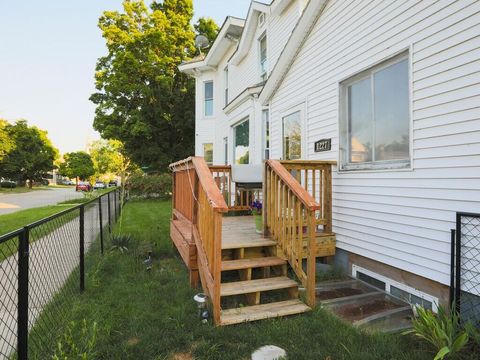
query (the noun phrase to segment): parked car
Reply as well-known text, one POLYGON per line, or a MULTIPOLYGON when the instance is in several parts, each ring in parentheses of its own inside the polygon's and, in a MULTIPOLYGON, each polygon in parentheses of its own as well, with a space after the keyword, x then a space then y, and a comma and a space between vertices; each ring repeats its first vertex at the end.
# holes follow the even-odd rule
POLYGON ((113 180, 108 183, 108 187, 116 187, 118 186, 117 181, 113 180))
POLYGON ((76 187, 76 191, 80 191, 87 192, 91 191, 92 189, 91 185, 87 182, 79 182, 76 187))
POLYGON ((100 189, 104 189, 106 186, 104 182, 98 181, 94 184, 93 189, 95 190, 100 189))
POLYGON ((0 181, 0 187, 3 188, 15 188, 17 187, 17 183, 16 182, 11 180, 5 179, 2 178, 0 181))

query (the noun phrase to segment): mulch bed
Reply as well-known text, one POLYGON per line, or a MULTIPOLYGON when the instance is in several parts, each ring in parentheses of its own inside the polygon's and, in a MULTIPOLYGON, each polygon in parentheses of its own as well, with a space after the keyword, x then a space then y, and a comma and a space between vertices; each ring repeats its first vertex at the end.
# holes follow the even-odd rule
POLYGON ((336 314, 346 320, 353 322, 384 311, 401 307, 402 306, 391 301, 384 299, 377 299, 362 305, 352 304, 348 304, 340 307, 334 310, 336 314))

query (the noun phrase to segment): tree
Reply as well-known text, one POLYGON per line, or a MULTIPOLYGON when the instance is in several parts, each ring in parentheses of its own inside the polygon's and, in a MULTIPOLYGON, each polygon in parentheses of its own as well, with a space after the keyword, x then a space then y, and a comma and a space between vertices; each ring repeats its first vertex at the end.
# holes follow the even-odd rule
POLYGON ((142 0, 123 1, 123 12, 111 11, 104 12, 99 21, 99 26, 106 41, 108 54, 98 60, 95 75, 97 92, 89 98, 96 105, 94 128, 99 131, 103 138, 120 140, 124 145, 125 154, 140 166, 144 166, 157 170, 166 170, 168 163, 192 154, 194 142, 194 81, 179 71, 177 66, 194 54, 194 33, 190 23, 193 13, 192 0, 165 0, 161 3, 153 2, 149 10, 142 0))
POLYGON ((194 26, 195 31, 199 34, 206 36, 209 41, 210 46, 206 49, 202 49, 202 51, 208 51, 215 40, 217 36, 219 30, 218 26, 212 18, 206 17, 201 17, 203 18, 199 18, 197 22, 194 26))
POLYGON ((91 156, 85 152, 81 151, 76 152, 72 152, 64 154, 64 161, 59 168, 59 172, 62 176, 66 176, 70 178, 79 178, 82 180, 84 180, 95 174, 94 165, 91 156))
POLYGON ((4 176, 14 180, 25 181, 29 180, 29 186, 32 187, 34 181, 42 180, 46 173, 54 169, 54 162, 58 156, 58 151, 47 137, 47 132, 39 129, 35 126, 29 127, 25 120, 18 120, 14 125, 8 124, 4 129, 13 145, 9 152, 6 153, 1 164, 1 171, 4 176))
POLYGON ((0 119, 0 163, 2 162, 4 158, 12 149, 14 145, 14 144, 11 138, 10 138, 6 129, 9 124, 6 120, 0 119))
POLYGON ((122 185, 126 182, 127 178, 134 167, 130 159, 124 153, 124 148, 122 143, 117 140, 99 140, 92 143, 90 149, 90 153, 94 164, 95 170, 98 175, 113 174, 120 176, 122 185))

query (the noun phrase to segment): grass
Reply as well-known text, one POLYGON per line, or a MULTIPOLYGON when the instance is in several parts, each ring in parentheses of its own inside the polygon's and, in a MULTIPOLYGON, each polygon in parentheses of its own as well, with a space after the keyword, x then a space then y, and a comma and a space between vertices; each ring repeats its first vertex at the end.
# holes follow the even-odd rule
MULTIPOLYGON (((107 251, 104 256, 99 255, 98 244, 94 245, 86 258, 87 277, 85 294, 70 297, 69 302, 55 302, 42 314, 42 318, 52 319, 60 305, 68 309, 66 317, 56 316, 55 322, 57 326, 46 329, 34 327, 30 340, 32 346, 30 359, 50 359, 56 346, 56 339, 61 339, 71 322, 80 323, 84 321, 92 327, 95 322, 98 327, 97 339, 91 359, 154 359, 163 360, 186 359, 218 359, 227 360, 250 359, 250 354, 258 347, 269 344, 277 345, 287 350, 290 359, 302 360, 345 359, 421 359, 433 359, 432 352, 412 337, 395 334, 369 334, 359 331, 320 308, 303 315, 218 328, 200 323, 192 297, 198 290, 189 289, 187 273, 169 238, 170 203, 157 201, 131 201, 125 206, 122 233, 133 236, 125 253, 115 250, 107 251), (148 272, 143 262, 147 248, 153 248, 153 266, 148 272), (41 338, 43 346, 35 347, 41 338)), ((77 281, 76 276, 69 281, 77 281)), ((83 342, 79 336, 76 341, 83 342)))
POLYGON ((0 194, 10 194, 25 193, 33 191, 44 190, 49 190, 49 186, 35 186, 31 189, 27 187, 5 188, 0 187, 0 194))

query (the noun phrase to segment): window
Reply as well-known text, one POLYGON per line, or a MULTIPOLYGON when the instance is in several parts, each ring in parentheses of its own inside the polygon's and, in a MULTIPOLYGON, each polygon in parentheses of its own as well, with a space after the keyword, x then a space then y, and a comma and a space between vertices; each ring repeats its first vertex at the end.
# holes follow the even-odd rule
POLYGON ((410 166, 410 138, 409 91, 408 58, 403 54, 358 75, 342 84, 342 103, 345 110, 341 118, 342 169, 402 168, 410 166))
POLYGON ((301 158, 301 133, 300 110, 293 113, 284 117, 283 118, 283 160, 293 160, 301 158))
POLYGON ((213 143, 206 143, 202 145, 204 146, 203 147, 204 159, 207 164, 212 165, 213 163, 213 143))
POLYGON ((205 101, 204 106, 204 115, 207 116, 212 116, 213 114, 213 81, 208 81, 204 83, 204 97, 205 101))
POLYGON ((365 282, 413 305, 419 305, 427 309, 437 312, 438 308, 438 298, 418 290, 412 287, 381 275, 359 266, 353 263, 352 268, 352 275, 357 278, 365 282))
POLYGON ((234 136, 234 164, 249 164, 249 120, 247 120, 237 125, 233 128, 234 136))
POLYGON ((228 104, 228 67, 225 67, 224 72, 224 82, 225 86, 224 93, 224 98, 225 106, 229 105, 228 104))
POLYGON ((267 38, 265 34, 259 41, 261 43, 259 44, 260 50, 260 74, 262 81, 266 81, 267 77, 267 38))
POLYGON ((262 120, 264 131, 264 159, 267 160, 269 159, 270 147, 270 132, 269 115, 269 111, 270 110, 266 109, 262 111, 262 120))

